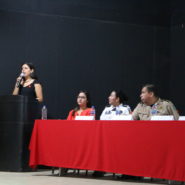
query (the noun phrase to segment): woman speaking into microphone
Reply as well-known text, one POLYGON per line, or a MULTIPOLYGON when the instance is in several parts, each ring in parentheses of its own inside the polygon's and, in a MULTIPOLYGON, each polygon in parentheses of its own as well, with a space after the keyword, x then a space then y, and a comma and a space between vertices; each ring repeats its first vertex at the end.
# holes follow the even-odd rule
POLYGON ((43 100, 43 96, 42 87, 40 83, 39 83, 35 74, 35 68, 33 64, 31 63, 24 63, 22 66, 22 70, 20 75, 17 79, 13 93, 13 95, 22 95, 30 97, 28 98, 33 98, 37 100, 39 101, 37 102, 42 102, 43 100))

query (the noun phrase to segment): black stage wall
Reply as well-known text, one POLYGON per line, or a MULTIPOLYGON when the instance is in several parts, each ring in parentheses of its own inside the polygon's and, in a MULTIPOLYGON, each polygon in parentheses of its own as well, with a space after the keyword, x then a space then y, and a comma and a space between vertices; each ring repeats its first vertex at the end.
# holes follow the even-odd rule
POLYGON ((176 1, 172 0, 171 6, 173 7, 172 11, 171 22, 171 36, 170 34, 171 42, 171 52, 170 50, 171 56, 171 62, 170 83, 170 90, 171 94, 170 95, 175 102, 176 100, 176 105, 183 114, 185 114, 185 108, 184 104, 185 100, 184 96, 185 92, 184 78, 185 68, 185 1, 181 0, 176 1))
POLYGON ((78 90, 85 89, 89 91, 91 95, 93 104, 96 108, 99 115, 106 104, 110 90, 116 88, 120 88, 127 93, 130 99, 128 103, 133 109, 139 101, 140 89, 142 85, 149 82, 157 84, 160 88, 161 96, 169 99, 173 98, 174 103, 178 105, 180 110, 185 114, 185 108, 181 103, 181 98, 176 95, 176 89, 170 87, 172 83, 176 78, 175 74, 178 69, 171 59, 171 38, 172 34, 171 29, 171 6, 170 1, 166 0, 161 1, 157 0, 144 0, 140 1, 136 0, 85 0, 87 1, 79 0, 34 0, 30 1, 20 0, 0 0, 0 72, 1 76, 0 81, 1 86, 0 91, 1 94, 10 94, 13 88, 16 77, 20 72, 20 64, 26 61, 32 62, 36 65, 38 75, 43 86, 45 100, 49 110, 50 118, 60 118, 65 119, 69 110, 73 108, 78 90))

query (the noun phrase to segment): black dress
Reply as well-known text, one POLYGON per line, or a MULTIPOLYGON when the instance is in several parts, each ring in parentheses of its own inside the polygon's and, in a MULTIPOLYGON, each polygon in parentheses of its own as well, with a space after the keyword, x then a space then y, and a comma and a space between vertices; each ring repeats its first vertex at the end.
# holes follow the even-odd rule
POLYGON ((30 85, 23 87, 25 86, 20 85, 19 91, 19 95, 27 96, 28 98, 32 99, 36 99, 37 98, 35 90, 35 84, 39 84, 40 83, 36 80, 34 80, 30 85))
POLYGON ((19 95, 22 95, 28 97, 29 102, 30 100, 29 107, 29 111, 33 113, 34 117, 34 119, 40 119, 41 117, 41 110, 40 112, 42 105, 43 107, 42 103, 39 102, 36 98, 37 98, 35 90, 35 84, 41 84, 36 80, 34 80, 30 85, 23 87, 25 86, 20 85, 19 90, 19 95))

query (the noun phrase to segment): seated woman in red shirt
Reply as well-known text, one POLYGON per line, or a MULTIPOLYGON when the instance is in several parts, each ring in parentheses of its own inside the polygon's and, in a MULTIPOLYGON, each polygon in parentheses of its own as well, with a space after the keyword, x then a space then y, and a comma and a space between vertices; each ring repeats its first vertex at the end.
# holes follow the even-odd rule
MULTIPOLYGON (((90 97, 88 92, 84 91, 80 91, 78 94, 77 99, 77 106, 69 112, 69 114, 67 118, 67 120, 75 120, 75 117, 78 116, 90 116, 91 114, 92 109, 91 106, 90 97)), ((68 168, 61 168, 60 171, 60 175, 64 175, 67 174, 68 170, 68 168)))
POLYGON ((77 99, 77 104, 76 108, 72 109, 69 113, 68 118, 67 116, 67 120, 75 120, 75 117, 78 116, 90 116, 91 114, 92 109, 91 106, 90 97, 88 92, 84 91, 80 91, 78 94, 77 99))

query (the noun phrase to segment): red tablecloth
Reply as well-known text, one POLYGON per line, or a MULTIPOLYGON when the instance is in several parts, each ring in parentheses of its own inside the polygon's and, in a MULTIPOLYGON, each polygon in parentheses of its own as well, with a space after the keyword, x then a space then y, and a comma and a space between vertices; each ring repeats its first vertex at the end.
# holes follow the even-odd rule
POLYGON ((95 170, 140 176, 185 181, 185 121, 78 121, 56 120, 36 120, 34 127, 30 144, 30 166, 42 165, 71 168, 95 170))

